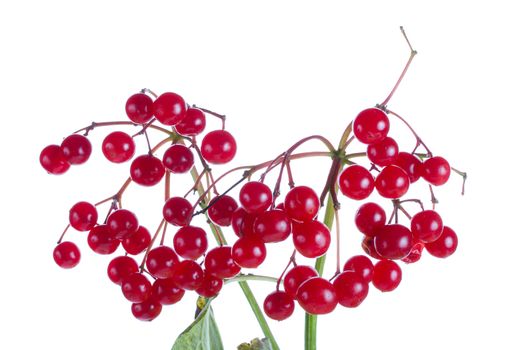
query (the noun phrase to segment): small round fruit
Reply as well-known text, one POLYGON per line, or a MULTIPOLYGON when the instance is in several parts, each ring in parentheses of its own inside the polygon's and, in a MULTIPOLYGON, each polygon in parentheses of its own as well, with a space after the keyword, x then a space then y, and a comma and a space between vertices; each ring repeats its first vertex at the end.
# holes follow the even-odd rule
POLYGON ((227 163, 233 159, 236 153, 237 147, 234 137, 228 132, 224 130, 214 130, 205 135, 202 141, 201 148, 202 155, 205 160, 212 164, 223 164, 227 163))
POLYGON ((195 136, 201 133, 205 129, 206 125, 206 118, 204 113, 200 109, 191 107, 187 109, 185 118, 175 126, 176 131, 180 134, 186 136, 195 136))
POLYGON ((200 265, 192 260, 182 260, 176 267, 176 271, 173 276, 173 280, 181 287, 186 290, 196 290, 202 284, 204 273, 200 265))
POLYGON ((294 299, 289 295, 286 292, 277 290, 271 293, 265 298, 263 306, 265 312, 267 316, 275 320, 280 321, 286 319, 292 315, 295 307, 294 299))
POLYGON ((126 100, 125 110, 128 117, 132 122, 139 124, 143 124, 147 123, 152 119, 153 115, 153 102, 151 98, 147 95, 143 93, 138 93, 129 97, 127 101, 126 100))
POLYGON ((398 154, 398 147, 397 143, 393 138, 389 137, 385 137, 383 140, 369 145, 368 144, 366 153, 370 161, 379 166, 386 166, 394 163, 398 154))
POLYGON ((186 226, 179 229, 174 236, 173 241, 174 246, 176 253, 185 259, 195 260, 199 258, 205 253, 208 248, 208 243, 206 233, 202 228, 194 226, 186 226))
POLYGON ((297 292, 297 299, 301 307, 308 313, 314 315, 326 314, 331 312, 334 310, 338 303, 336 291, 333 285, 327 280, 320 277, 313 277, 302 283, 297 292))
POLYGON ((440 237, 436 241, 429 243, 425 245, 426 250, 432 255, 439 258, 445 258, 451 255, 456 251, 458 244, 458 238, 455 232, 448 226, 444 226, 443 231, 440 237))
POLYGON ((418 213, 412 217, 411 224, 411 230, 415 238, 425 243, 429 243, 437 240, 440 236, 443 230, 443 223, 441 218, 439 214, 433 210, 425 210, 418 213))
POLYGON ((428 159, 424 161, 421 167, 421 173, 423 178, 429 183, 435 186, 439 186, 445 184, 448 180, 450 176, 451 170, 450 166, 447 160, 441 157, 437 156, 428 159))
POLYGON ((144 186, 153 186, 161 181, 165 173, 165 168, 161 160, 152 155, 146 154, 136 157, 131 164, 130 169, 130 176, 133 181, 138 184, 144 186))
POLYGON ((402 272, 398 265, 394 261, 388 260, 380 260, 375 264, 372 280, 373 285, 379 290, 383 292, 387 292, 392 291, 397 288, 400 283, 402 279, 402 272))
POLYGON ((374 179, 370 172, 365 168, 359 165, 354 164, 344 169, 339 178, 339 184, 342 194, 354 200, 361 200, 366 198, 373 192, 374 186, 374 179))
POLYGON ((313 267, 306 265, 297 265, 288 271, 283 280, 283 285, 285 290, 294 300, 297 296, 297 291, 300 285, 307 280, 314 277, 318 277, 318 273, 313 267))
POLYGON ((189 223, 193 213, 193 205, 186 199, 182 197, 173 197, 168 199, 165 203, 163 207, 163 216, 166 221, 171 224, 177 226, 185 226, 189 223))
POLYGON ((129 135, 123 132, 119 131, 115 131, 106 136, 102 143, 102 151, 104 155, 110 162, 117 163, 122 163, 127 161, 131 159, 135 152, 135 144, 133 138, 129 135))
POLYGON ((108 217, 106 223, 109 230, 112 234, 114 238, 119 239, 123 239, 129 235, 133 234, 138 230, 139 226, 138 220, 134 213, 126 209, 119 209, 112 212, 108 217))
POLYGON ((154 298, 149 298, 142 302, 137 303, 133 303, 131 307, 132 313, 136 319, 143 321, 151 321, 160 315, 162 309, 162 305, 154 298))
POLYGON ((151 283, 146 276, 140 273, 136 272, 131 274, 127 276, 122 279, 121 289, 125 298, 130 301, 134 303, 139 303, 144 301, 148 299, 151 293, 152 287, 151 283))
POLYGON ((73 242, 65 241, 60 243, 54 248, 53 255, 54 260, 58 266, 65 269, 69 269, 75 267, 80 261, 81 256, 79 248, 73 242))
POLYGON ((374 245, 377 252, 381 257, 388 259, 401 259, 407 256, 411 251, 413 244, 413 236, 410 230, 405 226, 398 224, 391 224, 383 226, 381 229, 380 228, 374 238, 374 245))
POLYGON ((377 190, 380 195, 386 198, 393 199, 400 198, 408 191, 410 182, 409 178, 405 171, 399 167, 394 165, 387 166, 380 172, 375 181, 375 186, 377 190))
POLYGON ((233 197, 227 195, 223 195, 219 197, 216 197, 210 201, 210 205, 208 209, 208 215, 211 221, 220 226, 226 227, 231 225, 232 221, 233 212, 238 208, 238 204, 233 197))
POLYGON ((118 256, 113 259, 110 262, 107 269, 107 273, 110 280, 114 283, 118 285, 122 285, 122 280, 130 274, 138 272, 138 265, 134 259, 128 256, 118 256))
POLYGON ((291 223, 284 211, 282 210, 273 209, 262 213, 258 215, 254 222, 254 233, 266 243, 280 242, 285 240, 291 234, 291 223))
POLYGON ((157 120, 161 123, 165 125, 172 126, 176 125, 182 121, 185 117, 187 108, 186 103, 182 97, 175 93, 171 92, 167 92, 162 94, 154 101, 153 106, 153 113, 157 120))
POLYGON ((231 278, 235 276, 239 273, 241 268, 236 264, 232 256, 232 248, 229 246, 219 246, 208 251, 206 255, 204 263, 206 271, 211 274, 219 278, 223 279, 227 278, 231 278))
POLYGON ((419 158, 412 154, 405 152, 399 152, 396 159, 393 164, 398 166, 406 172, 409 177, 411 183, 416 182, 420 178, 421 174, 421 169, 422 164, 419 158))
POLYGON ((239 193, 239 201, 243 208, 249 213, 255 214, 259 214, 265 211, 270 207, 273 198, 271 189, 263 183, 258 181, 250 181, 243 185, 239 193))
POLYGON ((82 201, 73 205, 69 212, 69 219, 70 225, 74 228, 79 231, 89 231, 97 224, 98 214, 95 206, 87 202, 82 201))
POLYGON ((122 241, 122 245, 125 250, 128 254, 135 255, 139 254, 146 250, 149 245, 151 241, 151 236, 148 230, 144 226, 139 226, 136 232, 126 236, 122 241))
POLYGON ((372 202, 364 204, 360 206, 356 212, 355 219, 355 223, 358 230, 367 236, 372 237, 376 234, 377 230, 384 226, 386 222, 386 214, 383 208, 377 204, 372 202))
POLYGON ((389 129, 389 120, 385 112, 377 108, 369 108, 360 112, 354 120, 353 124, 354 134, 359 141, 365 144, 371 144, 382 141, 387 136, 389 129))
POLYGON ((111 253, 115 252, 120 244, 120 242, 110 230, 107 224, 101 224, 93 227, 90 231, 88 235, 87 240, 89 247, 95 252, 99 254, 106 255, 113 254, 111 253))
POLYGON ((219 278, 204 271, 204 276, 201 285, 195 290, 199 295, 208 298, 210 298, 218 295, 223 285, 223 280, 219 278))
POLYGON ((320 202, 319 198, 316 193, 312 188, 305 186, 296 186, 287 193, 284 203, 284 211, 289 218, 299 222, 304 222, 313 220, 317 215, 319 210, 320 202))
POLYGON ((65 173, 70 167, 70 165, 65 158, 60 150, 60 146, 56 145, 49 145, 44 148, 41 152, 39 158, 41 166, 49 173, 55 175, 59 175, 65 173))
POLYGON ((345 263, 343 269, 345 271, 353 271, 360 275, 365 281, 365 282, 369 283, 372 279, 373 272, 374 266, 371 260, 367 257, 363 255, 357 255, 348 259, 345 263))
POLYGON ((367 296, 368 292, 368 284, 359 273, 352 271, 344 271, 335 278, 333 285, 336 291, 339 304, 346 307, 353 308, 359 306, 367 296))
POLYGON ((174 144, 167 149, 164 154, 162 162, 165 168, 176 174, 180 174, 188 172, 192 168, 194 164, 194 159, 193 154, 189 148, 183 145, 178 144, 174 144))
POLYGON ((254 214, 247 213, 243 207, 238 207, 232 214, 232 221, 231 225, 234 232, 238 237, 246 236, 250 236, 254 234, 254 222, 257 216, 254 214))
POLYGON ((63 155, 67 162, 72 165, 79 165, 84 163, 88 160, 90 156, 92 151, 92 147, 89 139, 85 136, 78 134, 72 134, 64 139, 61 144, 60 148, 63 155))
POLYGON ((326 253, 330 245, 331 241, 330 231, 326 225, 321 222, 314 220, 315 221, 306 222, 302 224, 295 226, 297 229, 294 228, 293 233, 293 239, 294 245, 298 252, 302 255, 309 258, 316 258, 326 253))
POLYGON ((157 246, 149 251, 146 257, 146 267, 150 274, 158 278, 171 278, 175 275, 176 271, 176 265, 180 262, 174 250, 167 246, 157 246))
POLYGON ((171 305, 176 303, 182 299, 185 293, 184 289, 177 285, 173 279, 159 279, 161 278, 155 280, 153 284, 152 289, 151 296, 159 301, 160 304, 165 305, 171 305))
POLYGON ((262 264, 266 257, 266 248, 264 243, 259 237, 255 236, 245 236, 239 238, 232 247, 232 256, 236 264, 244 268, 255 268, 262 264))
POLYGON ((361 246, 364 252, 369 256, 375 259, 382 259, 382 258, 377 252, 374 243, 374 237, 365 236, 362 241, 361 246))

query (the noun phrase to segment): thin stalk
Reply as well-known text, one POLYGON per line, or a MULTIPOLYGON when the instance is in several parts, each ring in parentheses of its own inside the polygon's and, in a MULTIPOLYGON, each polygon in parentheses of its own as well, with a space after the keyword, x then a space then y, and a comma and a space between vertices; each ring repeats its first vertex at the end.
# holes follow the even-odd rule
POLYGON ((278 281, 278 279, 274 277, 250 274, 239 274, 237 276, 227 280, 223 283, 228 284, 234 282, 249 281, 247 280, 263 281, 272 282, 274 283, 278 281))

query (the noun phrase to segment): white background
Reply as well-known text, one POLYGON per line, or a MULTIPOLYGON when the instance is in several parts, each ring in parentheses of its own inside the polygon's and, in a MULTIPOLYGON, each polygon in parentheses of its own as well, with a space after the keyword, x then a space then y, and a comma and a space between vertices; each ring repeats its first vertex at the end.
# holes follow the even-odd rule
MULTIPOLYGON (((188 293, 182 302, 166 310, 152 323, 136 322, 118 288, 104 274, 109 257, 95 256, 85 244, 85 234, 70 231, 67 238, 79 243, 84 256, 79 267, 65 272, 52 262, 52 249, 67 221, 68 210, 77 200, 97 201, 113 194, 127 177, 127 165, 118 166, 105 162, 98 147, 109 130, 96 130, 90 135, 95 151, 89 163, 58 177, 47 175, 38 164, 39 151, 48 144, 58 143, 71 132, 94 121, 123 120, 125 98, 145 86, 157 92, 176 91, 188 100, 228 115, 227 128, 237 137, 239 152, 232 165, 251 164, 271 159, 302 137, 317 133, 336 141, 345 126, 361 110, 384 100, 410 53, 397 27, 404 25, 418 54, 405 80, 389 106, 409 120, 436 155, 444 155, 454 166, 469 172, 466 196, 460 196, 461 179, 456 176, 436 191, 443 219, 459 234, 460 245, 455 255, 443 261, 426 255, 417 265, 403 266, 404 280, 396 292, 381 294, 374 288, 359 309, 339 309, 319 319, 319 349, 403 349, 484 348, 523 349, 524 299, 523 159, 524 23, 517 1, 441 1, 436 3, 415 1, 320 2, 262 2, 100 1, 79 2, 47 0, 2 2, 0 6, 1 193, 1 326, 0 349, 169 349, 176 337, 193 319, 195 293, 188 293)), ((262 334, 237 285, 228 285, 213 305, 226 350, 262 334)), ((132 186, 123 199, 152 231, 158 225, 163 186, 147 189, 132 186)), ((304 316, 298 307, 291 320, 269 323, 282 349, 301 349, 304 316)), ((313 158, 294 165, 295 181, 321 190, 330 162, 313 158)), ((343 259, 360 252, 359 236, 352 224, 356 204, 343 199, 343 259)), ((278 277, 291 251, 290 242, 271 248, 260 273, 278 277)), ((414 140, 398 123, 392 128, 405 149, 411 150, 414 140)), ((270 283, 250 283, 260 301, 275 287, 270 283)), ((411 189, 410 196, 422 198, 428 204, 428 190, 421 184, 411 189)), ((184 192, 190 184, 182 179, 174 181, 174 192, 184 192)), ((327 274, 334 272, 333 249, 329 250, 327 274)), ((208 118, 210 130, 219 127, 219 122, 208 118)), ((145 152, 144 139, 139 140, 139 151, 145 152)), ((314 142, 310 149, 319 150, 321 146, 314 142)), ((215 167, 217 175, 228 168, 215 167)))

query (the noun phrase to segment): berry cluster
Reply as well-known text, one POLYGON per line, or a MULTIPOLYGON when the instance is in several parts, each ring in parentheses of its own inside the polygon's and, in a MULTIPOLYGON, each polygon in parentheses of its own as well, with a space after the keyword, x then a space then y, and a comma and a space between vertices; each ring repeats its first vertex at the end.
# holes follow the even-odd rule
MULTIPOLYGON (((294 248, 288 263, 276 281, 276 290, 264 299, 264 311, 271 319, 284 320, 293 313, 296 300, 307 313, 314 315, 330 313, 339 304, 345 307, 358 307, 368 295, 370 281, 381 292, 395 290, 401 281, 402 273, 397 261, 413 263, 419 260, 424 250, 439 258, 449 257, 456 250, 458 239, 454 231, 445 224, 435 208, 434 186, 445 185, 453 171, 466 178, 466 174, 451 167, 445 158, 434 155, 405 120, 386 105, 407 69, 384 102, 360 112, 345 130, 337 147, 318 134, 300 140, 274 159, 254 166, 233 168, 214 180, 209 164, 226 164, 234 158, 237 148, 234 137, 225 130, 225 117, 209 110, 188 105, 180 95, 170 92, 158 96, 147 89, 129 97, 124 107, 129 121, 95 123, 66 137, 62 143, 45 147, 40 154, 40 163, 47 172, 58 175, 67 171, 71 165, 84 164, 93 150, 88 137, 91 131, 101 126, 137 125, 142 129, 133 135, 118 130, 104 137, 101 147, 103 155, 112 163, 129 163, 129 177, 116 194, 94 204, 83 201, 74 204, 69 212, 69 222, 54 251, 54 260, 61 268, 72 268, 80 262, 80 250, 74 242, 62 240, 69 227, 85 233, 88 245, 96 253, 106 255, 122 250, 108 265, 107 274, 110 280, 121 288, 123 296, 130 301, 133 315, 140 320, 152 320, 160 314, 163 306, 178 303, 187 291, 194 291, 206 299, 217 296, 225 282, 236 278, 243 269, 257 268, 266 260, 268 245, 292 239, 294 248), (392 213, 388 219, 384 208, 376 202, 366 202, 357 209, 354 219, 356 229, 363 234, 362 247, 366 255, 352 256, 340 267, 339 191, 350 200, 363 201, 375 190, 379 196, 392 203, 392 213), (150 187, 158 184, 166 178, 161 222, 153 235, 139 222, 136 214, 121 205, 121 198, 130 183, 150 187), (295 185, 290 164, 294 159, 326 155, 333 160, 320 195, 311 186, 295 185), (305 259, 323 259, 334 240, 337 248, 337 265, 332 279, 322 278, 322 271, 307 264, 296 264, 297 253, 305 259), (400 151, 397 142, 389 133, 392 115, 411 130, 417 142, 412 152, 400 151), (171 196, 168 176, 191 173, 195 183, 187 193, 171 196), (431 196, 432 210, 426 210, 420 198, 404 198, 411 186, 422 179, 427 183, 431 196), (222 179, 239 169, 245 170, 240 180, 222 193, 216 188, 222 179), (297 147, 313 139, 323 142, 328 151, 296 153, 297 147), (218 245, 212 247, 205 229, 194 224, 193 217, 205 214, 218 245), (206 129, 206 116, 218 117, 222 122, 222 129, 212 131, 203 136, 199 145, 196 138, 206 129), (331 211, 336 223, 335 233, 318 217, 325 202, 329 202, 325 215, 331 211), (136 156, 135 138, 142 135, 147 139, 148 151, 136 156), (147 133, 152 130, 165 134, 166 138, 152 148, 147 133), (290 187, 282 202, 278 201, 283 174, 287 174, 290 187), (232 227, 236 242, 229 246, 221 229, 232 227), (366 147, 366 152, 349 153, 349 147, 355 139, 366 147), (265 182, 266 175, 275 169, 279 170, 273 189, 265 182), (111 203, 108 213, 102 221, 96 208, 107 201, 111 203), (169 224, 175 228, 172 241, 164 244, 169 224), (420 205, 413 216, 405 207, 408 202, 420 205), (229 192, 241 183, 237 198, 229 192), (400 223, 399 212, 410 221, 405 225, 400 223), (263 171, 259 180, 252 180, 253 173, 263 171), (365 158, 360 165, 354 161, 359 157, 365 158), (426 153, 416 153, 421 145, 426 153), (163 157, 156 156, 163 148, 163 157), (196 170, 199 162, 203 171, 196 170), (192 203, 191 195, 198 196, 192 203), (143 255, 139 265, 137 257, 143 255)), ((413 49, 408 64, 416 53, 413 49)))

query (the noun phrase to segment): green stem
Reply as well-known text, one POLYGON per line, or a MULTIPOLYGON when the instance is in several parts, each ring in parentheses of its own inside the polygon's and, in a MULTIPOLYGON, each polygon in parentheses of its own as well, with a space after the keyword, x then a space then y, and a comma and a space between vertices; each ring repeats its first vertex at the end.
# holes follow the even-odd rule
POLYGON ((225 281, 224 283, 226 284, 234 282, 238 282, 251 280, 264 281, 270 282, 277 283, 278 279, 274 277, 250 274, 240 274, 238 275, 225 281))

